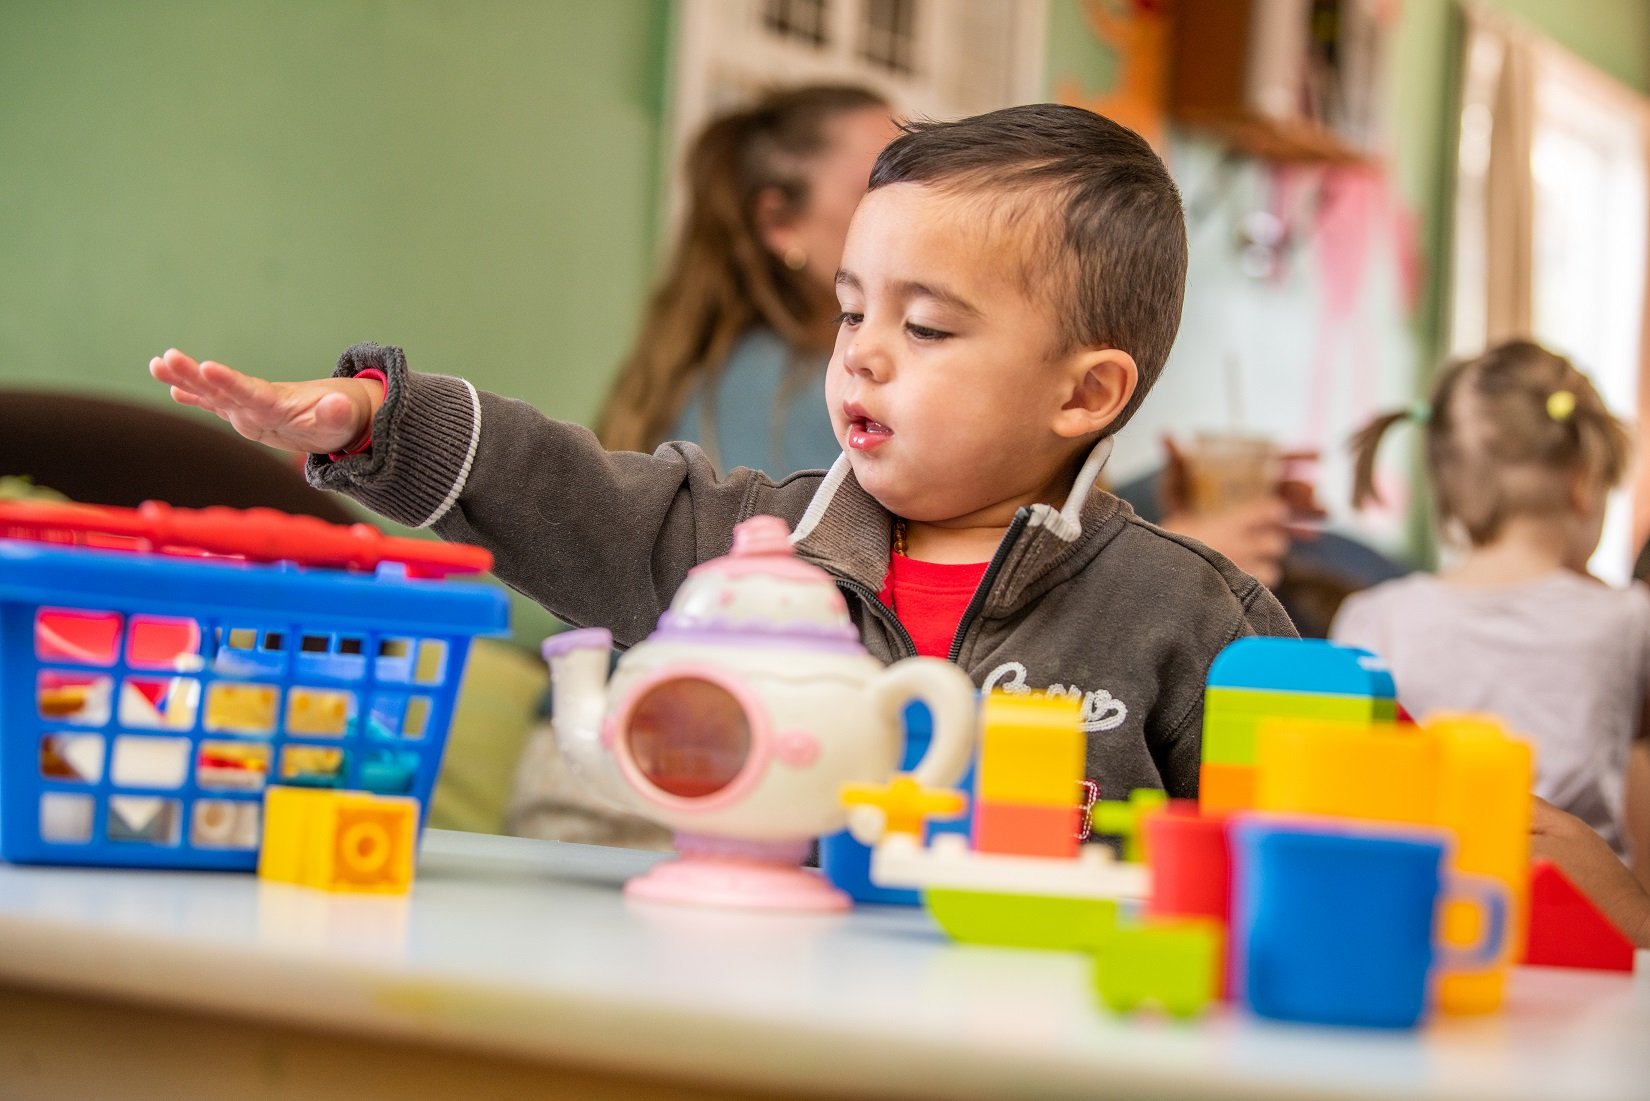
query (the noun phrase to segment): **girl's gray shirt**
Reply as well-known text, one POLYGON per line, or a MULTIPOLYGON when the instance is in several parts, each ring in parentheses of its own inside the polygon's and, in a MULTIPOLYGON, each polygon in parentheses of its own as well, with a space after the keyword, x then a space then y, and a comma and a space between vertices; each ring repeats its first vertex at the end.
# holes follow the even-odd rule
MULTIPOLYGON (((373 422, 371 450, 335 462, 313 455, 306 470, 315 486, 343 492, 392 520, 492 550, 496 575, 572 625, 607 627, 622 647, 648 635, 691 567, 729 551, 735 524, 759 512, 777 515, 792 525, 795 551, 834 577, 869 653, 887 663, 915 654, 906 630, 877 598, 888 568, 893 517, 854 480, 847 463, 774 480, 741 468, 719 477, 696 445, 668 443, 651 455, 605 451, 584 427, 548 419, 525 403, 479 392, 462 378, 411 373, 400 350, 366 343, 343 353, 339 376, 377 367, 388 375, 386 400, 373 422)), ((1269 591, 1207 546, 1143 522, 1123 502, 1093 485, 1110 441, 1102 441, 1062 509, 1039 503, 1018 511, 958 629, 951 656, 982 688, 1079 695, 1088 743, 1087 775, 1102 799, 1121 799, 1137 788, 1165 789, 1173 798, 1194 798, 1198 791, 1204 688, 1209 665, 1222 648, 1242 635, 1295 635, 1287 615, 1269 591)))
POLYGON ((1400 703, 1420 720, 1448 711, 1493 713, 1535 747, 1535 793, 1588 823, 1620 852, 1624 850, 1623 824, 1626 761, 1650 685, 1650 593, 1641 583, 1620 590, 1570 571, 1557 570, 1522 584, 1469 589, 1426 574, 1410 575, 1347 598, 1331 628, 1332 639, 1379 652, 1393 674, 1400 703))

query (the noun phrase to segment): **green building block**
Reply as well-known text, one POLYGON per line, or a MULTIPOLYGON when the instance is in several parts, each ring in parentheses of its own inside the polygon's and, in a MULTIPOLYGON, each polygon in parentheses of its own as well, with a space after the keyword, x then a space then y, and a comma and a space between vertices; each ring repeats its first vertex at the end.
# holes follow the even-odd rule
POLYGON ((1203 735, 1201 759, 1205 762, 1249 766, 1256 765, 1257 734, 1260 717, 1241 715, 1214 716, 1206 714, 1203 735))
POLYGON ((1396 704, 1393 699, 1234 689, 1209 689, 1206 696, 1202 753, 1204 762, 1251 766, 1256 764, 1256 734, 1260 720, 1281 717, 1353 723, 1390 722, 1395 720, 1396 704))
POLYGON ((1219 994, 1223 935, 1220 924, 1212 919, 1185 918, 1114 927, 1095 949, 1093 977, 1096 990, 1103 1003, 1115 1012, 1130 1013, 1146 1004, 1157 1004, 1172 1016, 1188 1018, 1200 1015, 1219 994))
POLYGON ((1105 940, 1116 927, 1117 902, 1103 899, 996 893, 949 889, 931 889, 923 891, 924 907, 947 934, 961 943, 1054 950, 1090 951, 1105 940))
POLYGON ((1396 701, 1390 698, 1223 688, 1210 688, 1205 693, 1205 714, 1236 714, 1295 717, 1346 721, 1392 719, 1395 715, 1396 701))
POLYGON ((1147 812, 1162 808, 1168 801, 1167 793, 1159 789, 1133 789, 1127 801, 1099 801, 1090 811, 1090 832, 1094 835, 1123 838, 1122 858, 1127 862, 1138 863, 1144 860, 1144 849, 1140 823, 1147 812))

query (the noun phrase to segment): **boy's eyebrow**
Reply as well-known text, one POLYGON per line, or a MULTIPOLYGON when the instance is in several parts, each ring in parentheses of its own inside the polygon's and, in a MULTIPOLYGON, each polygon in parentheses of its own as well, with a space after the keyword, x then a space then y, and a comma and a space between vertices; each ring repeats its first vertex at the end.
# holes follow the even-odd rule
MULTIPOLYGON (((982 316, 981 311, 961 296, 942 286, 915 281, 897 280, 888 285, 895 295, 902 298, 915 297, 926 297, 968 316, 976 318, 982 316)), ((859 293, 863 293, 863 287, 857 276, 846 270, 838 270, 835 279, 835 285, 859 293)))

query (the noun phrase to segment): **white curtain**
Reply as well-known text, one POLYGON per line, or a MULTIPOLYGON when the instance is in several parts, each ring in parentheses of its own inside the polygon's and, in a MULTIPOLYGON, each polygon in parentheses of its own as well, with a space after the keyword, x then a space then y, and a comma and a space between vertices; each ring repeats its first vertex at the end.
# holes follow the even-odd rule
MULTIPOLYGON (((1500 340, 1529 336, 1570 357, 1590 375, 1619 416, 1650 425, 1650 343, 1645 340, 1650 281, 1650 101, 1577 58, 1523 23, 1478 4, 1466 6, 1450 271, 1448 332, 1450 355, 1471 355, 1500 340)), ((1636 551, 1650 530, 1650 448, 1640 448, 1641 467, 1631 488, 1614 499, 1593 569, 1610 580, 1626 580, 1636 551)))

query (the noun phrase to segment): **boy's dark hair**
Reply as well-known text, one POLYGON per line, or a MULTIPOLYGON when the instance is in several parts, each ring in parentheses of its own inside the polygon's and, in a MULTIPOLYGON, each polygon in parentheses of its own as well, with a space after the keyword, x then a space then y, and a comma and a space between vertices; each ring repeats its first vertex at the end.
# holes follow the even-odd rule
POLYGON ((1129 403, 1107 429, 1109 435, 1128 421, 1163 370, 1181 319, 1187 264, 1185 220, 1179 192, 1160 158, 1138 134, 1104 117, 1076 107, 1040 103, 1005 109, 952 122, 914 121, 879 155, 870 179, 870 190, 902 182, 973 192, 1009 203, 1004 213, 1012 220, 1028 219, 1042 238, 1019 257, 1022 280, 1030 291, 1048 296, 1061 318, 1062 351, 1080 347, 1108 347, 1128 352, 1138 365, 1139 383, 1129 403))

